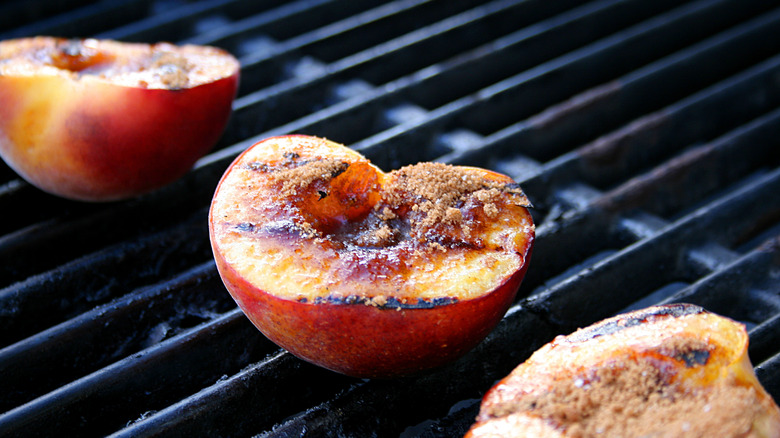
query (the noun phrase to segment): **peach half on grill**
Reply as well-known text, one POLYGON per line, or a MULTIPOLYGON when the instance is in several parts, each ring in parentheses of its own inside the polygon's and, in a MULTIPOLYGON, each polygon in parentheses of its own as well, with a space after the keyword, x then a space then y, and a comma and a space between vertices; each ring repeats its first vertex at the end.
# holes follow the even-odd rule
POLYGON ((780 438, 780 410, 757 379, 747 354, 748 338, 744 325, 689 304, 674 304, 652 307, 612 317, 566 336, 560 336, 540 349, 489 390, 483 399, 477 421, 467 434, 467 438, 528 437, 716 437, 780 438))
POLYGON ((91 39, 76 40, 51 37, 36 37, 0 41, 0 156, 23 178, 38 188, 61 197, 86 201, 108 201, 132 197, 157 189, 183 176, 201 156, 214 146, 225 128, 237 90, 239 78, 239 63, 232 55, 218 48, 192 45, 176 46, 168 43, 148 44, 91 39))
POLYGON ((325 139, 300 135, 272 137, 256 143, 236 158, 220 180, 213 198, 209 216, 210 239, 218 270, 229 292, 254 325, 272 341, 302 359, 337 372, 357 377, 384 378, 415 373, 453 361, 478 344, 498 323, 514 299, 527 268, 534 239, 534 226, 526 196, 511 178, 485 169, 423 162, 385 173, 352 149, 325 139))

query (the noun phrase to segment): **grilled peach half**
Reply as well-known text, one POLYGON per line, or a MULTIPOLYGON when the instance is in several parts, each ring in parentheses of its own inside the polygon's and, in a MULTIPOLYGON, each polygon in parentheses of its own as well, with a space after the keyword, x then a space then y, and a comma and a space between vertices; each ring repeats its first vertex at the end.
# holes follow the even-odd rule
POLYGON ((757 380, 747 354, 748 338, 744 325, 689 304, 677 304, 652 307, 613 317, 565 336, 560 336, 540 349, 485 394, 476 423, 466 436, 470 438, 499 437, 581 437, 604 436, 702 437, 706 436, 767 438, 780 436, 780 411, 774 401, 757 380))
POLYGON ((37 37, 1 41, 0 47, 0 156, 23 178, 40 189, 62 197, 87 201, 108 201, 136 196, 164 186, 185 174, 201 156, 214 146, 226 126, 239 81, 239 63, 233 56, 217 48, 191 45, 179 46, 163 43, 153 45, 92 39, 72 40, 49 37, 37 37))
POLYGON ((306 136, 281 136, 260 141, 241 154, 226 171, 216 190, 209 214, 210 238, 217 266, 228 291, 256 327, 272 341, 302 359, 340 373, 357 377, 384 378, 419 372, 452 361, 479 343, 503 316, 515 296, 526 271, 534 237, 534 227, 525 195, 511 178, 488 170, 422 162, 386 174, 357 152, 329 140, 306 136))

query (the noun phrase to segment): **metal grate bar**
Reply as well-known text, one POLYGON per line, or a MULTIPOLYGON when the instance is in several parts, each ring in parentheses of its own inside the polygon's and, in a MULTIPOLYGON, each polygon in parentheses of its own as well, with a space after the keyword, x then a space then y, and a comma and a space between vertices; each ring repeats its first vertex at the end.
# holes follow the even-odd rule
POLYGON ((354 383, 353 379, 331 373, 303 362, 282 350, 228 378, 222 379, 213 385, 165 409, 141 419, 112 435, 116 437, 132 437, 155 436, 162 432, 180 436, 204 434, 211 436, 237 434, 250 435, 258 430, 270 429, 281 419, 306 409, 314 403, 332 397, 338 392, 354 383), (234 418, 247 418, 248 420, 237 425, 234 418), (284 397, 280 395, 292 393, 294 397, 284 397), (223 412, 232 412, 228 417, 223 412), (279 396, 270 398, 271 393, 279 396))
MULTIPOLYGON (((554 188, 582 179, 595 187, 604 189, 630 176, 652 161, 649 154, 653 154, 653 158, 663 158, 669 153, 687 145, 715 137, 725 128, 733 127, 775 107, 780 99, 774 78, 780 68, 780 58, 774 57, 745 71, 657 111, 643 116, 576 149, 535 168, 513 173, 509 164, 517 155, 478 154, 474 153, 454 155, 453 163, 476 162, 483 166, 504 167, 517 179, 523 180, 527 191, 534 194, 534 202, 538 209, 547 204, 546 199, 554 188)), ((522 144, 532 143, 537 147, 555 147, 556 132, 564 131, 573 136, 577 131, 566 126, 568 114, 558 113, 542 126, 536 125, 525 130, 514 127, 498 136, 496 142, 505 142, 507 138, 522 144)), ((480 149, 484 151, 495 144, 486 142, 480 149)), ((576 111, 586 112, 593 108, 589 106, 576 111)))
POLYGON ((277 19, 286 15, 288 10, 300 9, 304 6, 316 7, 316 1, 304 0, 285 5, 282 0, 258 2, 242 0, 212 0, 193 3, 144 18, 96 35, 97 38, 104 38, 128 41, 139 41, 151 43, 162 41, 174 41, 178 43, 186 42, 186 38, 195 37, 203 32, 213 32, 218 29, 229 28, 236 25, 236 21, 240 20, 248 15, 265 14, 277 19), (213 23, 213 28, 202 23, 213 23))
MULTIPOLYGON (((619 84, 610 83, 609 71, 595 66, 614 65, 621 68, 640 67, 642 63, 662 54, 658 37, 675 35, 674 41, 669 41, 671 48, 681 42, 694 23, 703 20, 698 14, 702 9, 688 7, 654 19, 524 72, 430 111, 426 117, 410 121, 367 138, 355 144, 355 148, 371 156, 371 149, 403 151, 411 136, 418 145, 422 141, 429 144, 436 133, 457 127, 467 127, 481 134, 489 134, 510 124, 591 87, 604 83, 608 90, 615 91, 619 84), (515 102, 524 102, 519 109, 515 102), (503 120, 510 116, 515 120, 503 120)), ((688 50, 702 53, 697 61, 713 67, 713 71, 700 71, 688 63, 672 64, 668 67, 687 68, 697 81, 705 80, 706 75, 726 74, 716 61, 728 55, 738 65, 743 63, 744 51, 722 52, 717 43, 731 43, 735 48, 745 44, 756 47, 755 55, 760 56, 766 40, 776 30, 778 15, 757 18, 758 23, 748 23, 737 27, 688 50)), ((405 163, 416 159, 432 159, 437 157, 425 156, 421 157, 399 157, 405 163)), ((706 4, 698 4, 706 12, 706 4)), ((534 157, 530 150, 527 155, 534 157)))
MULTIPOLYGON (((1 34, 2 39, 38 35, 54 35, 66 37, 85 37, 111 27, 117 26, 127 22, 143 18, 149 10, 150 0, 121 0, 109 2, 97 2, 38 21, 17 28, 1 34)), ((9 23, 15 26, 19 23, 9 23)), ((15 12, 8 15, 15 16, 15 12)))
POLYGON ((77 434, 104 435, 136 419, 139 412, 148 412, 168 405, 185 396, 191 387, 201 387, 227 374, 237 373, 246 361, 256 361, 269 351, 270 342, 258 336, 241 312, 237 309, 220 317, 102 368, 19 407, 0 415, 0 429, 12 434, 41 435, 47 430, 54 430, 67 435, 77 434), (227 350, 239 351, 244 354, 222 356, 213 354, 213 343, 216 337, 227 350), (165 391, 156 391, 163 384, 165 391), (60 415, 66 411, 70 415, 60 415))
POLYGON ((53 2, 45 0, 9 0, 0 5, 0 28, 5 29, 15 26, 23 25, 31 22, 44 20, 52 16, 65 13, 70 10, 81 7, 92 2, 89 0, 78 0, 53 2))
POLYGON ((221 283, 213 264, 210 262, 160 284, 143 288, 109 303, 95 308, 0 350, 0 369, 6 378, 0 385, 3 390, 3 409, 20 404, 68 382, 197 325, 219 317, 221 313, 236 307, 229 297, 214 296, 213 291, 221 289, 221 283), (58 373, 43 372, 55 359, 58 363, 58 373), (81 341, 74 346, 75 339, 81 341))
POLYGON ((117 244, 69 262, 54 269, 13 284, 0 290, 0 307, 3 317, 0 321, 0 347, 16 341, 127 293, 150 282, 155 282, 160 278, 167 278, 191 266, 211 260, 212 256, 205 225, 206 215, 203 211, 171 228, 131 241, 117 244), (127 269, 127 266, 143 266, 145 269, 127 269), (35 313, 36 318, 24 317, 35 313))
MULTIPOLYGON (((588 41, 607 32, 620 23, 643 17, 649 12, 637 7, 633 15, 620 17, 633 2, 601 2, 580 8, 491 42, 490 37, 500 37, 509 20, 513 26, 519 26, 521 21, 541 14, 536 3, 515 3, 500 1, 478 7, 381 45, 330 64, 317 75, 304 78, 293 78, 238 99, 230 131, 239 136, 255 135, 265 127, 297 122, 293 125, 276 129, 283 132, 303 129, 328 135, 328 131, 347 131, 341 126, 333 127, 337 120, 365 129, 382 128, 382 111, 400 102, 417 100, 426 95, 449 92, 448 84, 478 78, 485 83, 489 77, 499 77, 507 71, 520 70, 564 52, 573 45, 588 41), (348 76, 361 78, 364 90, 321 118, 322 122, 301 126, 301 118, 330 103, 334 90, 348 76), (455 48, 462 50, 455 59, 446 61, 455 48), (376 110, 366 112, 367 105, 376 110), (474 46, 468 53, 462 51, 474 46), (425 68, 417 73, 416 68, 425 68), (537 11, 533 16, 529 10, 537 11)), ((352 138, 358 139, 373 132, 364 132, 353 128, 352 138)), ((222 143, 230 144, 236 139, 227 134, 222 143)))

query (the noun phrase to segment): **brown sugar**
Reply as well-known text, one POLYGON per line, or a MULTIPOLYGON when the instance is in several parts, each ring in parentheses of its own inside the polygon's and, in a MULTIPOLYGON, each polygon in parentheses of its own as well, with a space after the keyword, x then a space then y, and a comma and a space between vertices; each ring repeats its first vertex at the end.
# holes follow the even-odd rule
POLYGON ((566 431, 566 436, 577 437, 618 436, 626 437, 643 436, 684 437, 712 436, 712 431, 718 431, 718 436, 742 436, 751 430, 753 420, 760 410, 761 405, 753 388, 740 384, 731 378, 717 385, 693 385, 679 378, 677 373, 690 365, 679 363, 686 354, 712 349, 705 342, 690 338, 676 339, 652 352, 638 353, 634 352, 611 358, 602 363, 585 368, 574 374, 565 373, 553 379, 545 390, 525 394, 509 403, 496 406, 488 415, 493 418, 520 412, 533 417, 542 418, 557 429, 566 431))
POLYGON ((462 223, 463 217, 453 211, 465 202, 464 197, 484 188, 485 181, 455 167, 439 163, 422 163, 404 167, 392 173, 391 183, 386 187, 387 193, 385 197, 386 202, 394 208, 411 203, 417 206, 415 210, 424 214, 424 220, 421 225, 427 227, 443 222, 454 225, 462 223))
POLYGON ((189 72, 193 67, 186 57, 177 54, 172 52, 162 52, 153 57, 153 61, 149 67, 165 86, 170 89, 179 89, 187 87, 189 80, 189 72))
MULTIPOLYGON (((486 219, 491 219, 499 216, 501 204, 509 202, 527 207, 528 202, 520 189, 514 185, 487 179, 481 174, 462 167, 436 163, 421 163, 404 167, 388 174, 377 202, 367 211, 366 216, 343 226, 341 230, 327 230, 330 240, 340 240, 339 245, 382 248, 396 245, 404 239, 413 239, 436 251, 446 250, 446 245, 468 240, 473 230, 486 219)), ((329 196, 331 186, 340 186, 339 196, 350 196, 343 192, 345 184, 333 181, 350 167, 349 163, 336 159, 326 158, 304 159, 294 154, 277 163, 251 163, 250 169, 265 173, 271 187, 278 191, 280 197, 288 199, 299 198, 305 193, 319 193, 320 199, 329 196)), ((315 226, 310 223, 299 223, 303 229, 310 229, 315 226)), ((322 237, 322 232, 307 235, 322 237)))
POLYGON ((388 192, 410 192, 427 200, 443 200, 448 203, 465 193, 472 193, 484 187, 485 181, 457 167, 440 163, 418 163, 392 172, 395 176, 393 180, 396 185, 388 187, 388 192))
POLYGON ((735 384, 718 386, 714 388, 691 389, 669 381, 670 377, 665 372, 646 361, 627 360, 601 368, 583 378, 561 382, 550 392, 526 402, 534 413, 550 419, 555 423, 569 426, 568 431, 572 436, 642 436, 651 432, 666 434, 670 436, 701 436, 706 430, 719 430, 726 436, 739 436, 750 430, 753 415, 745 415, 758 408, 754 391, 749 388, 735 384), (706 413, 712 410, 719 413, 714 429, 712 424, 715 419, 706 413))
POLYGON ((349 164, 339 160, 329 159, 322 159, 314 161, 295 161, 295 157, 287 157, 290 159, 277 167, 266 166, 266 171, 268 171, 271 179, 271 184, 279 188, 281 197, 293 197, 298 195, 300 190, 307 187, 316 181, 329 181, 345 171, 349 164))
POLYGON ((391 173, 390 183, 385 187, 386 191, 383 201, 395 210, 405 205, 413 205, 412 210, 415 214, 414 223, 421 235, 439 225, 459 227, 464 236, 468 237, 476 219, 470 218, 463 214, 463 209, 471 205, 481 204, 485 218, 495 218, 500 210, 496 205, 503 202, 508 193, 521 196, 522 200, 518 205, 528 206, 527 200, 519 189, 506 184, 488 180, 477 174, 460 167, 439 163, 420 163, 415 165, 407 166, 391 173))

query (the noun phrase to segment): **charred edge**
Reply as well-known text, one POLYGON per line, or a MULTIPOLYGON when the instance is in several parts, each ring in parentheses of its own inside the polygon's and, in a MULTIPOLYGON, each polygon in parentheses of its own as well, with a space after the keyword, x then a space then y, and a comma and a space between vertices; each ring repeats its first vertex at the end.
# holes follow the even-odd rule
POLYGON ((287 153, 282 156, 285 160, 278 163, 272 164, 264 162, 256 161, 249 162, 244 165, 245 168, 254 171, 258 171, 266 173, 274 172, 302 166, 312 162, 312 160, 299 161, 300 155, 296 153, 287 153))
POLYGON ((252 171, 256 171, 264 173, 270 173, 277 172, 294 168, 303 166, 311 161, 288 161, 278 164, 269 164, 269 163, 253 161, 245 164, 245 168, 252 171))
MULTIPOLYGON (((311 301, 314 304, 360 305, 372 306, 381 309, 391 309, 395 310, 402 309, 430 309, 435 307, 457 303, 458 299, 455 297, 443 297, 427 300, 420 298, 415 302, 403 302, 393 297, 389 297, 385 299, 383 304, 379 304, 373 298, 354 295, 350 295, 345 297, 339 296, 335 296, 317 297, 311 301)), ((299 298, 298 301, 302 303, 306 303, 310 301, 305 298, 299 298)))
POLYGON ((269 237, 280 237, 299 236, 305 238, 311 237, 317 233, 312 229, 308 229, 292 221, 286 220, 268 223, 262 226, 248 222, 243 222, 229 226, 236 232, 247 234, 262 234, 269 237))
POLYGON ((82 41, 78 39, 68 39, 63 41, 59 44, 58 48, 63 55, 71 57, 77 57, 82 55, 82 50, 83 48, 82 41))
POLYGON ((338 168, 331 172, 330 179, 333 179, 344 173, 349 168, 350 164, 347 162, 341 162, 338 168))
POLYGON ((439 234, 439 231, 435 230, 427 230, 424 234, 420 242, 424 244, 435 244, 447 249, 476 250, 481 250, 486 248, 485 244, 483 240, 479 238, 472 240, 474 241, 463 240, 452 236, 439 234))
POLYGON ((522 198, 522 202, 517 205, 528 208, 533 208, 532 204, 525 194, 519 183, 513 182, 515 183, 509 183, 504 186, 504 192, 518 197, 522 198))
MULTIPOLYGON (((318 161, 317 159, 298 161, 299 155, 297 154, 285 154, 286 161, 276 164, 270 164, 265 162, 255 161, 244 164, 243 168, 251 171, 255 171, 265 173, 271 173, 302 167, 318 161)), ((331 171, 327 178, 328 179, 333 179, 344 173, 349 167, 351 163, 341 161, 335 169, 331 171)))
POLYGON ((583 342, 597 337, 614 334, 624 329, 646 323, 651 319, 657 317, 669 317, 676 318, 687 315, 703 313, 704 309, 695 305, 683 303, 652 307, 613 318, 606 321, 581 330, 567 337, 567 341, 572 342, 583 342))
POLYGON ((278 169, 266 163, 260 162, 250 162, 245 165, 244 168, 251 171, 258 171, 264 173, 269 173, 278 170, 278 169))
POLYGON ((233 229, 239 232, 244 233, 252 233, 256 231, 257 227, 255 224, 244 222, 245 223, 240 223, 232 226, 233 229))
POLYGON ((693 350, 691 351, 681 352, 675 356, 675 359, 680 360, 685 362, 686 367, 692 368, 698 365, 706 365, 707 362, 710 356, 710 352, 705 350, 693 350))

